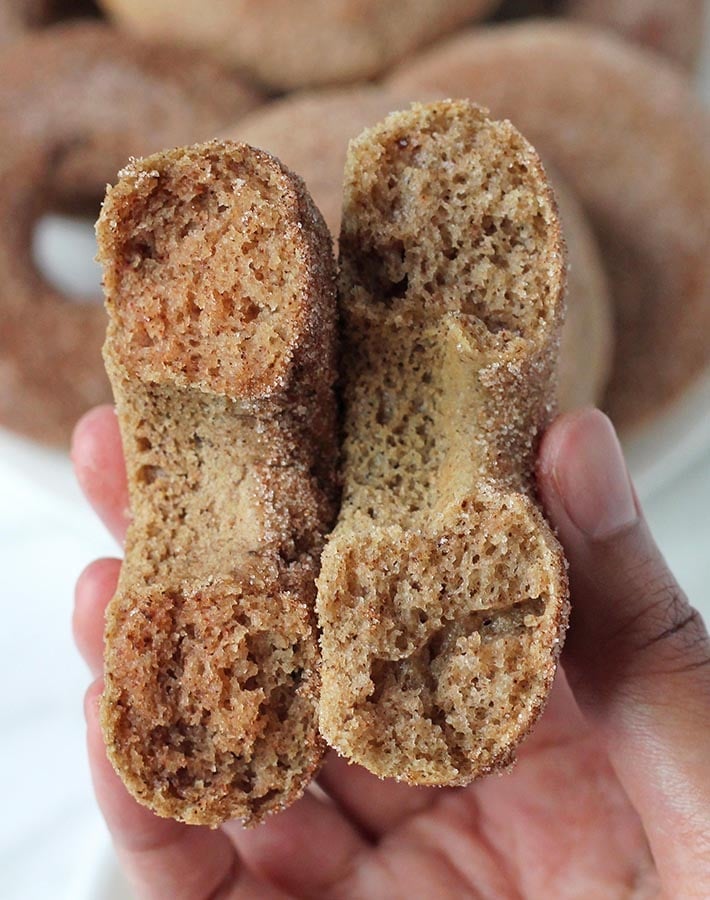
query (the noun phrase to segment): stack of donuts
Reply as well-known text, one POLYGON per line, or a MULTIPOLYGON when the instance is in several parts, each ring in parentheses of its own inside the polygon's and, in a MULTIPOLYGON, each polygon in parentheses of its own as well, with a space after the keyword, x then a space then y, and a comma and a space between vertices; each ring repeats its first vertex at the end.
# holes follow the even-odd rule
POLYGON ((342 172, 348 140, 392 110, 437 97, 468 97, 513 122, 538 147, 554 181, 569 250, 568 319, 563 337, 559 397, 563 410, 594 402, 609 412, 622 432, 634 429, 665 412, 710 366, 710 112, 695 97, 693 81, 702 36, 703 0, 272 0, 268 4, 242 0, 98 0, 0 0, 0 425, 43 443, 66 446, 74 423, 87 408, 111 399, 100 353, 105 327, 104 308, 66 295, 43 275, 33 258, 33 231, 48 212, 96 212, 106 185, 132 157, 217 136, 242 140, 275 154, 304 178, 335 237, 339 232, 342 172))

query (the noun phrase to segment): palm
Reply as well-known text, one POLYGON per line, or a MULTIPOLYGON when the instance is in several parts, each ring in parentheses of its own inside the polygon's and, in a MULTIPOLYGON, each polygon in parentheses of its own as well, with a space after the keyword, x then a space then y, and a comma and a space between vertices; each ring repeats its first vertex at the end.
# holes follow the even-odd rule
MULTIPOLYGON (((341 851, 339 835, 334 831, 333 846, 326 839, 320 847, 311 846, 302 859, 307 870, 301 880, 297 863, 288 866, 288 878, 277 861, 276 870, 265 855, 260 874, 292 896, 354 897, 586 897, 656 896, 653 867, 640 823, 618 783, 597 740, 582 719, 562 678, 542 721, 521 752, 515 771, 502 777, 493 776, 464 790, 444 791, 414 789, 374 779, 361 769, 346 767, 342 760, 328 759, 321 781, 346 817, 368 841, 366 846, 332 864, 341 851), (320 883, 313 870, 321 853, 328 862, 320 883)), ((270 850, 288 852, 286 839, 270 850)), ((236 845, 246 840, 248 859, 250 836, 243 832, 236 845)), ((244 897, 236 883, 230 895, 244 897)))

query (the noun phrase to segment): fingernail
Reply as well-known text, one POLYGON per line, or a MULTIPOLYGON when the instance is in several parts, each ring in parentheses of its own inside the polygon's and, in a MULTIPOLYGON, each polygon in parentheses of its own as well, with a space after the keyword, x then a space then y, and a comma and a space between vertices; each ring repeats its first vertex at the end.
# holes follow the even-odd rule
POLYGON ((568 516, 583 533, 596 540, 600 540, 635 523, 640 517, 623 453, 613 425, 607 416, 597 410, 591 410, 581 414, 571 426, 565 442, 564 453, 559 452, 553 467, 553 477, 568 516))

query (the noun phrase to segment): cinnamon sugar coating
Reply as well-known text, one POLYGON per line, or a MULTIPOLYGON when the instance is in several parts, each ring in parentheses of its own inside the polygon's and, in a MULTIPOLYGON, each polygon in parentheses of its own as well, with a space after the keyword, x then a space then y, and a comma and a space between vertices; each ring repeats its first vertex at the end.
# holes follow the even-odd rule
POLYGON ((344 401, 343 500, 337 523, 323 551, 317 603, 322 645, 321 733, 340 753, 378 775, 417 784, 460 785, 512 760, 516 746, 536 721, 551 686, 567 618, 567 584, 563 552, 533 498, 533 470, 540 434, 554 413, 555 372, 564 307, 564 246, 554 197, 537 154, 509 123, 491 121, 483 110, 469 103, 448 101, 393 114, 351 143, 346 166, 339 289, 344 345, 341 369, 344 401))
POLYGON ((215 142, 158 154, 131 164, 108 193, 97 228, 109 320, 104 354, 117 405, 127 464, 132 516, 117 594, 108 608, 102 724, 109 757, 134 797, 161 815, 213 826, 235 816, 250 824, 299 797, 320 763, 323 746, 318 734, 319 656, 313 607, 322 538, 335 516, 334 263, 328 231, 300 180, 269 155, 240 143, 215 142))

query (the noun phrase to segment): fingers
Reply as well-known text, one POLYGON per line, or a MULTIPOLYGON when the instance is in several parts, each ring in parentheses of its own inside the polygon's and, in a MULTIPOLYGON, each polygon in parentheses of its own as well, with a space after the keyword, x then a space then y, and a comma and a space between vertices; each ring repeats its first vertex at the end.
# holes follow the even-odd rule
POLYGON ((106 758, 98 720, 98 701, 102 684, 97 680, 87 692, 86 702, 87 738, 89 757, 96 796, 110 831, 123 869, 137 896, 149 900, 163 900, 168 897, 178 900, 202 900, 206 897, 229 897, 235 900, 254 900, 283 898, 283 894, 262 883, 245 869, 227 835, 222 832, 188 826, 158 817, 139 805, 128 793, 106 758))
POLYGON ((101 672, 103 663, 103 641, 104 619, 106 607, 115 592, 121 564, 119 559, 99 559, 89 565, 79 577, 75 591, 75 604, 73 618, 73 631, 76 644, 92 675, 96 676, 101 672))
MULTIPOLYGON (((228 823, 224 829, 233 839, 248 866, 299 895, 315 896, 349 877, 352 858, 368 849, 368 845, 334 805, 322 803, 309 794, 284 813, 270 819, 256 830, 246 831, 237 823, 228 823)), ((183 827, 157 818, 137 804, 128 794, 106 759, 95 710, 99 687, 93 686, 87 699, 89 750, 97 796, 127 870, 149 897, 176 897, 171 884, 163 880, 162 867, 171 872, 174 868, 172 856, 178 853, 190 853, 197 837, 190 838, 190 844, 181 832, 170 831, 170 826, 183 827), (124 832, 132 834, 144 827, 152 840, 160 841, 147 854, 142 848, 138 855, 132 845, 126 847, 124 832)), ((93 673, 98 675, 102 666, 104 610, 114 593, 120 568, 120 560, 99 560, 88 566, 77 583, 74 628, 77 644, 93 673)), ((204 895, 185 893, 185 897, 213 895, 207 890, 204 895)), ((191 836, 201 829, 187 829, 191 836)), ((254 896, 272 896, 263 892, 254 896)))
POLYGON ((332 751, 328 756, 318 778, 319 784, 343 811, 367 835, 376 839, 411 817, 430 808, 447 791, 437 788, 412 787, 389 780, 381 780, 360 766, 352 765, 332 751))
POLYGON ((101 406, 92 410, 81 419, 74 430, 71 454, 77 479, 88 500, 110 532, 120 544, 124 541, 127 526, 129 505, 124 458, 118 424, 113 406, 101 406))
POLYGON ((690 889, 710 876, 710 748, 710 643, 700 616, 689 604, 665 564, 645 524, 612 424, 599 412, 590 410, 563 417, 549 430, 541 447, 539 484, 543 502, 560 535, 570 566, 572 623, 565 653, 565 668, 582 709, 602 731, 613 766, 644 822, 662 879, 683 896, 696 896, 690 889))
POLYGON ((337 896, 361 896, 356 880, 371 847, 333 804, 318 799, 309 791, 292 806, 270 818, 256 828, 247 830, 234 821, 224 826, 237 847, 240 855, 253 871, 297 897, 326 898, 337 896))

